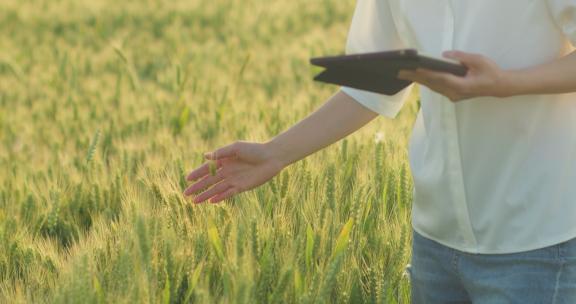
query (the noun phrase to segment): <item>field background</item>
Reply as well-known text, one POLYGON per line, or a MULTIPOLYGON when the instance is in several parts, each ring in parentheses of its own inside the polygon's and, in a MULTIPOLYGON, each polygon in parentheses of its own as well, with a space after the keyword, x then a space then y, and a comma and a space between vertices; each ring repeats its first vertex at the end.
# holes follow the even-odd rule
POLYGON ((411 240, 409 218, 412 182, 406 158, 407 140, 418 106, 416 98, 411 98, 394 121, 381 116, 348 137, 290 166, 268 183, 220 204, 194 205, 180 195, 186 186, 185 173, 203 163, 202 154, 237 140, 263 142, 282 132, 323 104, 338 88, 311 81, 317 70, 308 65, 308 58, 342 52, 355 1, 327 0, 200 0, 176 1, 1 0, 0 9, 0 302, 73 303, 409 303, 409 282, 403 270, 409 261, 411 240))

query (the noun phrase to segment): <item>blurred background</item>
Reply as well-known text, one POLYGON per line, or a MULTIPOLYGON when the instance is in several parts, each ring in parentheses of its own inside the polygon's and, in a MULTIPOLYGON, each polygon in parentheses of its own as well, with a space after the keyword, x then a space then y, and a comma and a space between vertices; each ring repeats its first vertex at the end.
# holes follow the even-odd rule
POLYGON ((355 2, 336 0, 203 0, 173 1, 1 0, 0 13, 0 302, 68 303, 153 302, 176 303, 345 303, 409 303, 408 282, 404 272, 409 256, 412 183, 406 158, 407 140, 419 104, 415 93, 395 120, 380 117, 347 138, 288 167, 268 183, 222 203, 195 205, 182 196, 187 172, 203 163, 202 154, 237 140, 263 142, 284 131, 323 104, 338 88, 311 80, 318 70, 309 64, 309 57, 342 54, 355 2))

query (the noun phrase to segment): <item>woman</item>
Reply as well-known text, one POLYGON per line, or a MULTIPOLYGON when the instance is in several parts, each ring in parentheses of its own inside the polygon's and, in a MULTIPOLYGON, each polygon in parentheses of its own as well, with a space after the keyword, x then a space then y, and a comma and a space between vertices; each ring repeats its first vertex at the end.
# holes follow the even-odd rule
MULTIPOLYGON (((458 0, 358 0, 347 41, 346 53, 360 53, 412 47, 425 54, 457 60, 468 67, 468 74, 463 77, 421 69, 400 72, 398 77, 421 84, 421 104, 410 140, 409 156, 414 183, 414 199, 412 212, 413 248, 410 272, 412 301, 418 303, 576 303, 576 51, 576 0, 458 0)), ((385 96, 342 86, 323 106, 288 130, 265 143, 236 142, 204 155, 208 160, 217 160, 218 171, 212 176, 206 163, 189 173, 188 180, 199 180, 184 192, 189 195, 207 187, 212 187, 195 197, 195 202, 217 202, 265 183, 287 166, 349 135, 379 115, 394 118, 402 106, 408 87, 394 96, 385 96)))

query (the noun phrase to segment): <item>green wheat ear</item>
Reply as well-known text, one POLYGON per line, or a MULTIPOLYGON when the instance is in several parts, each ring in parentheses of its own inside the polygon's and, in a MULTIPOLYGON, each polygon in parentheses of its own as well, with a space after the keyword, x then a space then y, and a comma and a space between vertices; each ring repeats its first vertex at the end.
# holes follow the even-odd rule
POLYGON ((98 128, 95 133, 92 140, 88 150, 88 152, 86 156, 86 162, 89 163, 93 159, 98 143, 100 135, 100 131, 98 128))
POLYGON ((216 172, 216 161, 212 160, 209 163, 209 171, 212 176, 215 176, 216 172))

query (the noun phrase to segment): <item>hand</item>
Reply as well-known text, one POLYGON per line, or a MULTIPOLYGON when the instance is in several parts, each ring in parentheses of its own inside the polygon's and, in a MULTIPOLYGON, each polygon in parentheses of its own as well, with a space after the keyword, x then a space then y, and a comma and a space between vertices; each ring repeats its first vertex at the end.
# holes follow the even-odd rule
POLYGON ((200 180, 190 186, 185 190, 184 195, 188 196, 201 190, 207 187, 214 186, 195 197, 194 202, 199 203, 211 198, 210 202, 216 203, 237 194, 251 189, 262 184, 271 179, 281 171, 284 167, 279 161, 274 158, 273 152, 267 144, 238 141, 218 149, 210 153, 205 153, 204 157, 209 160, 216 162, 216 170, 215 175, 210 174, 209 163, 206 163, 193 170, 187 177, 187 181, 194 181, 200 178, 200 180))
POLYGON ((467 74, 463 77, 444 72, 438 72, 427 69, 419 68, 415 70, 400 70, 397 76, 400 79, 415 81, 447 97, 453 102, 459 101, 474 97, 485 96, 508 97, 506 88, 507 76, 506 71, 501 70, 495 62, 479 54, 467 53, 460 51, 445 51, 442 56, 458 60, 468 68, 467 74))

